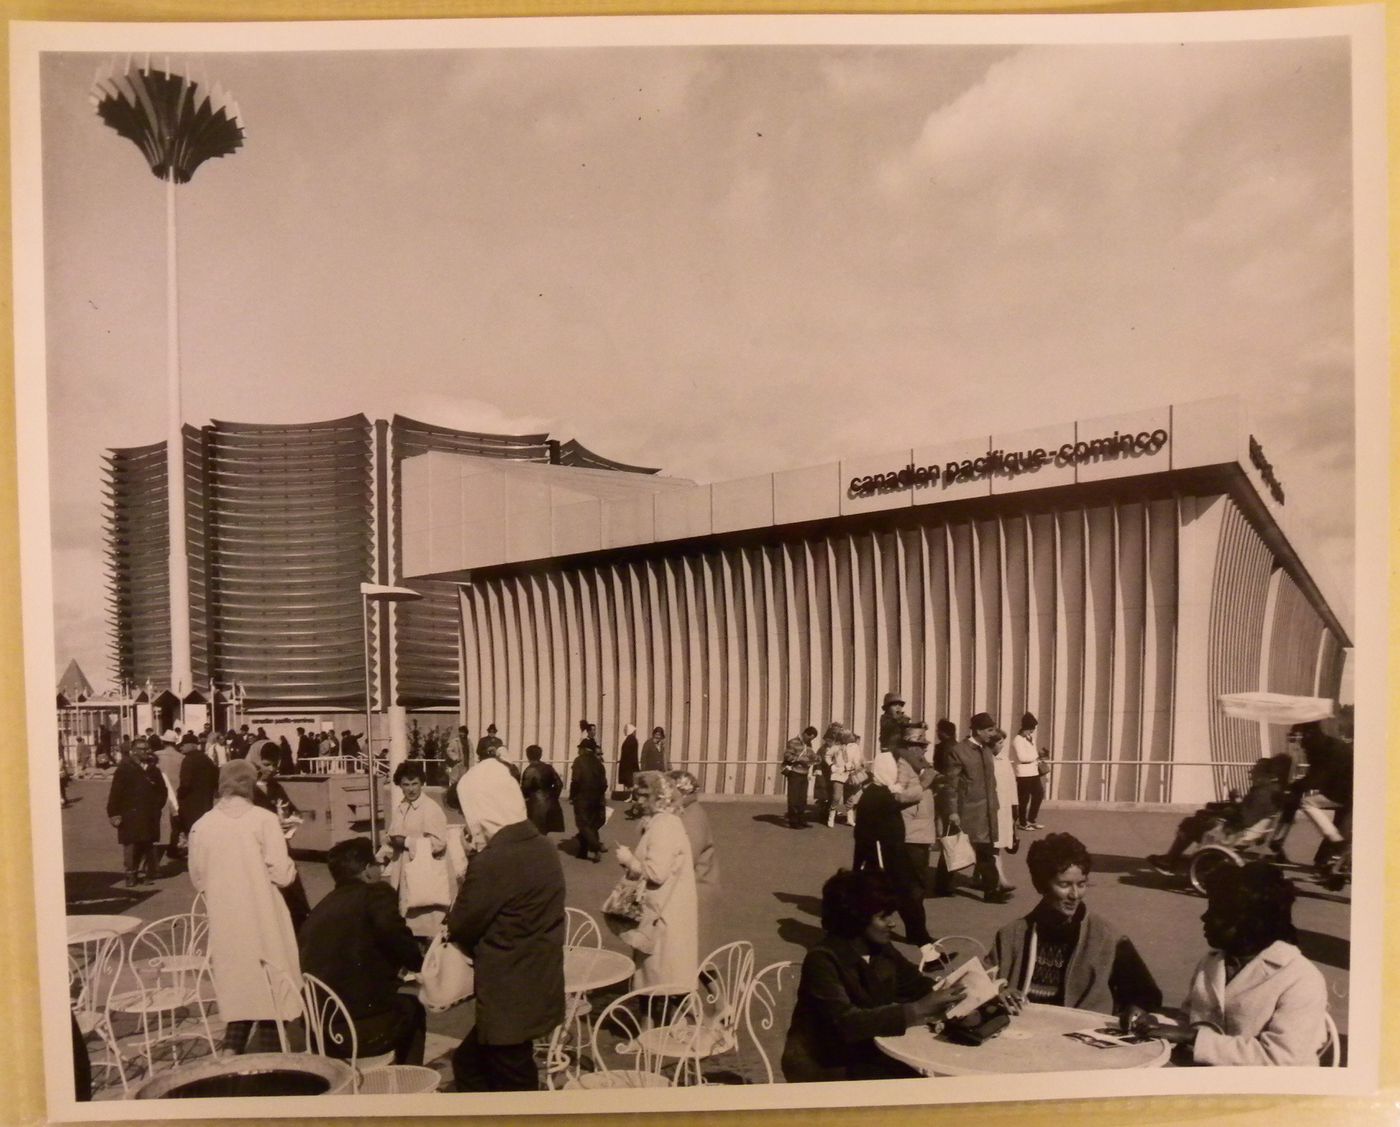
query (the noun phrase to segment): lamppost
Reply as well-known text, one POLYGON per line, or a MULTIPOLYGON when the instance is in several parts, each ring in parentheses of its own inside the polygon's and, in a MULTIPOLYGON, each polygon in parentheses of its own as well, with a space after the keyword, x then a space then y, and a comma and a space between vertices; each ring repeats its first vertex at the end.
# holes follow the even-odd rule
POLYGON ((192 687, 188 561, 186 530, 183 428, 179 360, 175 186, 189 182, 197 168, 207 159, 229 155, 241 147, 245 135, 236 104, 217 88, 205 94, 193 80, 166 70, 138 67, 131 60, 119 75, 110 68, 96 79, 89 98, 102 122, 139 147, 153 174, 166 185, 167 332, 167 496, 169 544, 169 591, 171 619, 171 688, 182 700, 192 687))
POLYGON ((408 588, 362 582, 359 587, 362 598, 363 645, 365 680, 365 747, 368 761, 369 811, 372 844, 377 851, 379 844, 378 775, 372 739, 372 720, 373 698, 369 622, 369 606, 371 602, 383 604, 421 599, 421 593, 408 588))

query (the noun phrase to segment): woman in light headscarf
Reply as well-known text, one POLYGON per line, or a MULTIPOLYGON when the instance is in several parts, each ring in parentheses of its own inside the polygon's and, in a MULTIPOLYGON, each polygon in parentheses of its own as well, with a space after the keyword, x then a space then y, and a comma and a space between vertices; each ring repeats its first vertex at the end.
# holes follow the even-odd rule
POLYGON ((661 772, 641 771, 633 784, 639 801, 649 818, 635 852, 620 844, 616 849, 616 859, 630 875, 646 878, 646 898, 656 917, 652 929, 652 951, 633 950, 636 969, 633 981, 634 989, 665 984, 677 987, 677 993, 694 989, 699 964, 698 907, 695 870, 689 838, 680 816, 681 794, 673 781, 661 772))
POLYGON ((853 869, 880 868, 890 876, 899 898, 898 910, 904 925, 905 941, 921 948, 921 962, 936 959, 938 952, 928 931, 924 916, 922 883, 905 847, 905 828, 899 799, 896 795, 898 784, 898 762, 889 751, 880 751, 870 765, 871 781, 862 792, 856 807, 853 869))
POLYGON ((254 764, 244 759, 228 761, 220 770, 217 803, 191 829, 189 871, 195 889, 205 894, 209 923, 209 950, 214 990, 221 1018, 227 1023, 223 1050, 236 1054, 265 1047, 249 1043, 255 1022, 268 1023, 261 1032, 269 1049, 277 1048, 271 1018, 290 1020, 300 1015, 299 1005, 290 990, 273 997, 261 966, 263 959, 281 970, 293 984, 301 979, 298 949, 289 912, 279 889, 290 885, 297 875, 277 816, 252 804, 257 774, 254 764))
POLYGON ((564 1018, 563 946, 565 937, 565 883, 556 850, 528 819, 521 789, 505 764, 490 757, 471 766, 458 785, 459 801, 476 851, 447 919, 449 936, 475 960, 476 1023, 452 1055, 456 1091, 536 1090, 540 1083, 533 1052, 533 1039, 548 1035, 564 1018))
POLYGON ((713 950, 719 944, 714 930, 719 914, 720 872, 715 845, 705 809, 698 801, 698 782, 691 772, 677 770, 669 772, 667 777, 675 786, 681 801, 679 816, 690 844, 697 892, 699 949, 702 956, 713 950))

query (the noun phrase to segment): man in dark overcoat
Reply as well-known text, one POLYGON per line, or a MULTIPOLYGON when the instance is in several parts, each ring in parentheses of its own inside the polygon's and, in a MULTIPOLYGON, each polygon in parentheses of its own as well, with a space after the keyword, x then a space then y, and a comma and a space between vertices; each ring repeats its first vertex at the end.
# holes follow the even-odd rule
POLYGON ((475 1025, 452 1055, 455 1086, 458 1091, 533 1091, 539 1088, 539 1073, 533 1050, 534 1039, 548 1035, 564 1018, 563 946, 565 935, 565 883, 556 851, 527 818, 520 787, 501 761, 488 759, 473 766, 460 781, 458 791, 466 825, 476 851, 446 920, 449 937, 474 959, 476 1004, 475 1025))
POLYGON ((972 717, 970 738, 955 744, 947 754, 946 793, 949 806, 946 831, 952 835, 960 831, 968 836, 976 854, 975 882, 981 887, 988 902, 1003 903, 1009 899, 1009 890, 1004 888, 997 872, 995 859, 996 823, 999 807, 993 752, 989 744, 998 727, 995 719, 984 711, 972 717))
POLYGON ((578 837, 578 858, 586 859, 592 858, 595 862, 601 859, 602 847, 598 832, 607 820, 606 798, 608 787, 606 771, 591 742, 585 739, 579 743, 578 755, 572 764, 569 797, 574 813, 578 837))
POLYGON ((118 831, 118 841, 122 846, 127 888, 154 881, 157 864, 156 844, 160 839, 162 812, 168 799, 168 791, 164 778, 156 764, 156 756, 144 740, 137 740, 133 747, 132 755, 120 763, 114 773, 107 803, 108 820, 118 831))
POLYGON ((202 743, 192 737, 180 744, 182 755, 176 791, 181 827, 184 833, 188 834, 200 818, 211 809, 217 797, 219 769, 207 753, 202 743))

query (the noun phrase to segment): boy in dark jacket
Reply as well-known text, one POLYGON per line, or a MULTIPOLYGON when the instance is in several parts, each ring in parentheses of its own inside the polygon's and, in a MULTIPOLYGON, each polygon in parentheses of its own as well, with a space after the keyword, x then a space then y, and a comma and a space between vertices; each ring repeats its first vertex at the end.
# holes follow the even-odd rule
POLYGON ((344 1001, 354 1024, 360 1058, 393 1052, 395 1064, 423 1064, 427 1013, 416 998, 399 992, 399 972, 420 970, 423 954, 399 910, 397 894, 382 879, 382 871, 369 839, 358 837, 333 844, 325 859, 336 886, 314 908, 299 931, 301 967, 329 985, 344 1001))

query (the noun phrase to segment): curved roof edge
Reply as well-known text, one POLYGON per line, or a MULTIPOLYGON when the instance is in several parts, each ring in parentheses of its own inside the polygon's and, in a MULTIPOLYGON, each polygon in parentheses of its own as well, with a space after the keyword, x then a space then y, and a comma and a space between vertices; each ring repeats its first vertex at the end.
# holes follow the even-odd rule
POLYGON ((574 467, 593 468, 652 475, 660 473, 660 467, 643 467, 622 462, 604 457, 590 450, 574 439, 560 443, 560 464, 574 467))
POLYGON ((469 431, 426 422, 401 415, 395 414, 390 421, 391 426, 472 439, 504 441, 510 441, 533 445, 542 445, 549 439, 548 433, 530 434, 507 434, 469 431))

